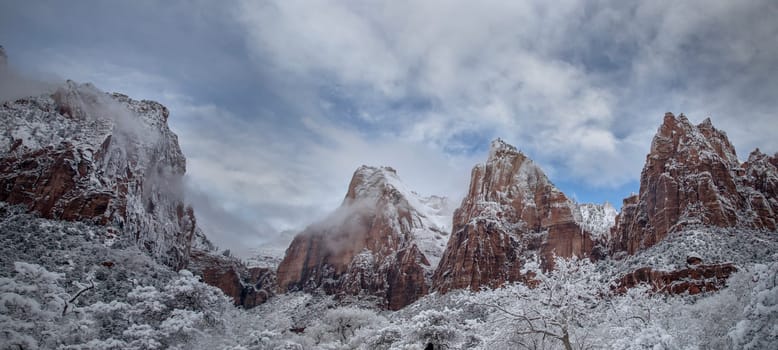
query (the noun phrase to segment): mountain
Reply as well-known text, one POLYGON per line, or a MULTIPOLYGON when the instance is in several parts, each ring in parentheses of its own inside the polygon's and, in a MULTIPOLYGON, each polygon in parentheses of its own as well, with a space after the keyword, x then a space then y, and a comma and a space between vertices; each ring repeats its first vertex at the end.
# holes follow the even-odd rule
POLYGON ((448 234, 444 227, 447 222, 447 201, 440 197, 423 198, 406 188, 393 168, 363 166, 355 171, 343 203, 335 212, 325 219, 308 227, 294 238, 277 270, 278 287, 280 292, 299 290, 311 291, 320 289, 330 294, 363 295, 376 296, 388 309, 399 309, 429 292, 432 274, 442 254, 448 234))
POLYGON ((433 289, 443 292, 453 289, 468 288, 478 291, 482 286, 497 287, 507 282, 519 281, 524 278, 521 272, 523 262, 533 254, 541 256, 543 268, 553 268, 553 254, 564 257, 587 256, 596 259, 603 256, 598 240, 606 237, 615 213, 613 206, 579 205, 570 200, 551 182, 540 168, 524 154, 498 138, 492 142, 487 162, 473 167, 468 193, 454 214, 452 234, 440 264, 433 277, 433 289))
POLYGON ((778 211, 778 157, 764 155, 756 149, 745 163, 741 164, 732 145, 724 132, 715 128, 709 118, 695 126, 682 114, 677 118, 671 113, 667 113, 653 140, 641 174, 639 194, 625 199, 610 241, 610 249, 614 254, 623 253, 632 254, 656 244, 670 233, 694 226, 717 227, 733 227, 775 230, 778 211))
POLYGON ((106 227, 106 241, 130 240, 156 260, 176 270, 187 268, 201 275, 204 281, 221 289, 238 305, 252 307, 265 301, 275 288, 273 269, 248 268, 239 260, 214 254, 212 245, 198 227, 193 209, 185 204, 182 181, 186 168, 186 161, 179 146, 177 137, 168 127, 169 110, 158 102, 134 100, 119 93, 107 94, 90 85, 68 81, 51 93, 5 102, 0 107, 0 119, 4 122, 0 134, 0 201, 22 206, 46 219, 82 222, 106 227))
POLYGON ((176 269, 187 266, 192 245, 196 238, 202 241, 204 237, 197 227, 193 210, 182 201, 181 181, 185 171, 185 159, 178 144, 177 137, 167 126, 168 109, 156 102, 134 100, 124 95, 103 93, 90 84, 78 84, 68 80, 53 93, 3 103, 0 107, 0 118, 3 122, 0 134, 0 201, 23 205, 45 218, 93 223, 110 227, 114 235, 127 235, 134 238, 138 245, 158 260, 176 269))

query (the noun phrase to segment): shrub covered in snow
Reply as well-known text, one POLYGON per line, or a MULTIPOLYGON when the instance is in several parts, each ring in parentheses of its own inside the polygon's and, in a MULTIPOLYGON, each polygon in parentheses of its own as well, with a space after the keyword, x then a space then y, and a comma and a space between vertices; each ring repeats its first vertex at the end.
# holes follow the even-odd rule
POLYGON ((58 283, 63 274, 53 273, 38 265, 22 262, 16 262, 13 267, 16 272, 15 278, 0 278, 0 344, 5 348, 16 347, 22 349, 30 349, 47 348, 52 345, 50 339, 56 336, 57 329, 56 324, 60 319, 69 296, 58 283))
POLYGON ((778 349, 778 262, 774 262, 767 265, 759 264, 754 267, 753 276, 756 286, 751 290, 750 301, 744 310, 743 318, 729 334, 735 347, 745 349, 778 349))

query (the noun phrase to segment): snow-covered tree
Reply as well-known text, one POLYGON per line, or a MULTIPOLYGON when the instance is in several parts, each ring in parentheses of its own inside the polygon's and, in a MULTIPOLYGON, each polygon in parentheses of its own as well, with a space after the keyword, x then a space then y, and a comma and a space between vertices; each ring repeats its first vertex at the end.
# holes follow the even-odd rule
POLYGON ((61 317, 65 306, 70 297, 58 283, 63 274, 51 272, 38 265, 24 262, 15 262, 14 267, 16 274, 14 278, 0 278, 0 348, 35 349, 52 347, 48 342, 55 337, 56 323, 61 317))
POLYGON ((756 283, 750 295, 750 303, 745 307, 743 319, 736 324, 729 334, 734 348, 747 349, 778 349, 778 262, 773 262, 767 265, 760 264, 754 265, 753 278, 756 283))
POLYGON ((487 291, 471 297, 473 302, 495 309, 504 317, 512 320, 513 333, 506 334, 506 341, 522 348, 532 349, 561 348, 571 350, 575 347, 583 348, 591 336, 588 326, 596 321, 592 318, 601 311, 602 301, 610 292, 609 286, 590 260, 574 258, 566 259, 555 257, 555 270, 543 271, 536 260, 527 262, 522 272, 531 278, 530 285, 518 283, 491 292, 487 291))
POLYGON ((461 340, 463 326, 457 322, 459 314, 462 310, 445 308, 441 310, 431 309, 425 310, 414 316, 406 326, 406 342, 424 349, 446 349, 450 348, 461 340))
POLYGON ((349 306, 332 309, 327 311, 321 320, 305 330, 305 333, 312 338, 317 346, 327 348, 345 348, 350 342, 353 337, 362 329, 368 327, 372 327, 377 324, 387 322, 384 318, 378 315, 372 310, 349 306))
POLYGON ((138 286, 126 294, 124 301, 98 302, 80 309, 84 316, 79 322, 86 328, 99 330, 88 342, 69 346, 70 349, 91 348, 153 349, 172 348, 182 346, 203 332, 218 332, 220 328, 221 313, 231 306, 222 291, 200 282, 190 271, 182 270, 177 278, 173 279, 160 290, 152 286, 138 286))

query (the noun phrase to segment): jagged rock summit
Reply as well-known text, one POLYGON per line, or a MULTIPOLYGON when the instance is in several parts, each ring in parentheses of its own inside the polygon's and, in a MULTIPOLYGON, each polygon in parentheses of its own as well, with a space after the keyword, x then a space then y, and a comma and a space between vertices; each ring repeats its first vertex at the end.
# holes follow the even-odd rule
POLYGON ((612 232, 611 249, 613 253, 624 252, 632 254, 656 244, 670 233, 689 226, 742 227, 775 230, 778 210, 778 157, 763 155, 757 148, 744 164, 739 162, 734 148, 723 131, 716 129, 708 118, 695 127, 682 113, 678 118, 671 113, 667 113, 653 140, 641 176, 639 194, 626 198, 623 203, 622 211, 612 232))
POLYGON ((573 256, 598 258, 602 254, 597 241, 606 238, 616 211, 611 206, 579 205, 569 199, 551 182, 540 168, 524 154, 498 138, 492 142, 487 162, 473 167, 468 193, 454 214, 452 236, 433 278, 433 288, 442 292, 454 289, 469 288, 476 291, 484 286, 497 287, 509 282, 523 280, 521 269, 523 262, 533 254, 540 255, 543 268, 552 268, 554 254, 565 257, 573 256))
POLYGON ((192 209, 183 203, 180 182, 185 170, 185 160, 178 144, 177 137, 167 126, 168 110, 158 102, 133 100, 124 95, 103 93, 90 84, 79 84, 69 81, 52 93, 3 103, 0 107, 0 201, 24 205, 46 218, 73 221, 84 221, 112 227, 117 235, 128 235, 155 258, 176 269, 186 267, 194 237, 200 236, 192 209))
POLYGON ((355 171, 343 203, 332 215, 320 222, 310 226, 294 238, 278 268, 277 279, 279 291, 303 290, 310 291, 320 289, 331 294, 364 295, 376 296, 388 309, 400 309, 429 292, 432 275, 447 241, 448 235, 445 225, 450 218, 447 213, 446 201, 440 197, 423 198, 406 188, 392 168, 363 166, 355 171))

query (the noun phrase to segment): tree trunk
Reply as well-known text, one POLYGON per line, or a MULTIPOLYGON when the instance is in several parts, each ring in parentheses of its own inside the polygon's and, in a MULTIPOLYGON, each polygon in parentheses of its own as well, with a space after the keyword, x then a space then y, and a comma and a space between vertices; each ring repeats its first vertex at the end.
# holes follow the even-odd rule
POLYGON ((562 341, 566 350, 573 350, 573 348, 570 342, 569 334, 568 334, 567 330, 564 330, 563 333, 562 341))

